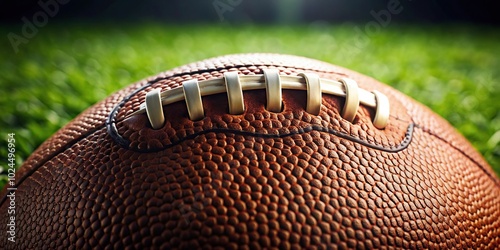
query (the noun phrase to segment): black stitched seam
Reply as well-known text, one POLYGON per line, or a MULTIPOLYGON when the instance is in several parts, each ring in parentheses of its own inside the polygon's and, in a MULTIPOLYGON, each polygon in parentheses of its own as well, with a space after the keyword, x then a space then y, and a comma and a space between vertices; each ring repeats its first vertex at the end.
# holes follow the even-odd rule
MULTIPOLYGON (((116 142, 124 148, 129 149, 129 142, 118 133, 116 125, 116 117, 119 111, 127 101, 139 92, 151 85, 161 80, 188 74, 190 75, 203 73, 238 67, 259 66, 276 66, 278 65, 264 64, 257 64, 247 65, 244 64, 240 65, 235 65, 226 67, 222 67, 175 74, 168 76, 156 78, 148 82, 143 86, 137 89, 130 94, 123 98, 121 102, 116 105, 110 113, 106 121, 106 126, 108 130, 108 133, 113 139, 116 142)), ((290 135, 303 133, 300 130, 307 130, 311 131, 313 130, 332 133, 340 137, 352 140, 366 146, 388 152, 397 152, 399 147, 403 145, 402 149, 407 148, 403 144, 409 138, 408 145, 411 140, 411 133, 413 130, 413 125, 411 124, 408 126, 404 141, 393 150, 394 146, 390 149, 364 141, 360 139, 338 131, 314 125, 310 127, 301 128, 300 127, 299 132, 293 132, 289 134, 281 135, 276 135, 262 134, 232 130, 223 130, 223 132, 236 133, 243 133, 241 134, 249 133, 250 136, 255 136, 277 138, 276 136, 280 136, 285 137, 290 135)), ((309 70, 317 72, 330 73, 337 73, 332 71, 319 70, 302 68, 294 68, 301 70, 309 70)), ((206 133, 218 131, 217 128, 209 130, 201 131, 206 133)), ((169 147, 178 144, 175 142, 166 146, 169 147)), ((130 149, 130 150, 141 152, 152 152, 150 151, 143 151, 130 149)), ((197 133, 191 136, 196 136, 199 134, 197 133)))
POLYGON ((129 148, 130 142, 116 132, 112 133, 121 137, 116 142, 121 146, 129 150, 137 152, 149 153, 158 152, 170 148, 187 140, 194 139, 195 137, 213 132, 218 133, 234 134, 248 136, 266 138, 282 138, 314 131, 325 132, 349 140, 367 147, 387 152, 394 153, 401 151, 408 147, 412 139, 414 124, 410 123, 405 134, 405 136, 401 143, 395 146, 389 148, 374 144, 342 132, 332 129, 316 125, 312 125, 297 129, 298 130, 285 134, 269 134, 250 132, 238 130, 221 128, 216 128, 208 129, 186 136, 181 139, 166 145, 163 147, 156 149, 143 149, 145 150, 129 148), (127 144, 120 144, 125 143, 127 144))

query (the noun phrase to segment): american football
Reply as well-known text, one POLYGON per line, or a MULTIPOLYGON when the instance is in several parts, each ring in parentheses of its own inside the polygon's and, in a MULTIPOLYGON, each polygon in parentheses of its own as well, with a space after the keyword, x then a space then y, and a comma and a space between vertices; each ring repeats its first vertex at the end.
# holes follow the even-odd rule
MULTIPOLYGON (((500 181, 481 155, 449 123, 426 107, 389 86, 356 72, 324 62, 297 56, 270 54, 239 54, 213 58, 178 67, 126 87, 86 110, 40 146, 24 163, 15 175, 16 243, 12 244, 7 237, 0 237, 0 245, 8 249, 345 249, 401 248, 492 249, 500 246, 500 181)), ((1 192, 0 215, 8 214, 10 199, 7 187, 1 192)), ((0 224, 9 225, 9 216, 1 216, 0 224)))

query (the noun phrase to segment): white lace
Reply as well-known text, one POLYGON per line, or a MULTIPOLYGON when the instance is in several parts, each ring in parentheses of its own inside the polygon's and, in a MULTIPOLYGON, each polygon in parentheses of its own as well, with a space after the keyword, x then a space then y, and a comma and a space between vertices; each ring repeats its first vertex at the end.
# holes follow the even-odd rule
POLYGON ((147 92, 145 102, 140 105, 140 110, 136 111, 132 115, 146 112, 151 125, 155 130, 163 127, 165 120, 162 106, 185 100, 190 120, 201 120, 204 116, 202 97, 222 93, 227 93, 230 114, 235 115, 242 114, 245 110, 243 91, 262 89, 266 89, 267 102, 266 107, 268 111, 277 113, 282 111, 282 89, 301 90, 307 90, 307 100, 306 111, 314 115, 318 115, 321 108, 322 94, 328 94, 347 98, 345 104, 340 115, 351 123, 354 119, 360 104, 370 107, 375 109, 374 126, 379 129, 384 129, 387 125, 390 112, 389 100, 385 95, 377 91, 370 92, 359 88, 356 82, 352 79, 344 78, 339 81, 324 79, 313 73, 301 73, 296 76, 280 75, 277 69, 264 69, 262 75, 240 75, 236 72, 224 72, 225 77, 201 81, 194 79, 183 82, 182 87, 160 92, 160 88, 147 92))

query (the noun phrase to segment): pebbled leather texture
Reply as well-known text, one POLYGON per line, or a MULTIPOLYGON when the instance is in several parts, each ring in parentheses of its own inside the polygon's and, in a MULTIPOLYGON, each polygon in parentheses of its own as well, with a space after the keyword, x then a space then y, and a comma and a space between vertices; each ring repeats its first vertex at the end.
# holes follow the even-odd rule
MULTIPOLYGON (((343 68, 307 58, 270 54, 245 54, 219 57, 176 68, 127 87, 85 111, 38 148, 17 173, 16 210, 16 243, 8 242, 6 236, 0 237, 0 245, 7 249, 197 249, 247 249, 270 248, 290 249, 371 248, 457 248, 491 249, 500 247, 500 180, 473 147, 445 121, 425 107, 397 91, 373 79, 343 68), (206 118, 195 122, 189 120, 184 102, 164 106, 167 123, 162 129, 152 130, 145 114, 130 116, 144 100, 145 94, 154 88, 165 90, 181 86, 182 81, 195 78, 199 80, 221 77, 224 72, 236 70, 240 74, 260 74, 264 68, 278 68, 281 74, 296 75, 302 72, 310 72, 334 80, 346 77, 357 81, 360 88, 379 91, 388 96, 391 106, 389 125, 383 130, 376 129, 371 122, 375 112, 361 105, 353 123, 343 120, 340 115, 344 102, 343 98, 324 95, 319 116, 306 113, 306 92, 283 90, 283 112, 275 113, 265 110, 265 91, 244 91, 245 114, 229 115, 226 95, 222 94, 203 97, 206 118)), ((6 189, 0 195, 0 214, 7 215, 6 189)), ((8 216, 0 216, 0 224, 6 225, 8 216)))

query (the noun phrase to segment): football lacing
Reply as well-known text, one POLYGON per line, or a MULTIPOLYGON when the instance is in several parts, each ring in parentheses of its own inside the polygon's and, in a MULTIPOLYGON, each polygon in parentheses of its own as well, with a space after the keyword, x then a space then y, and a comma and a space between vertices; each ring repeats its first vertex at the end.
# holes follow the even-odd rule
POLYGON ((163 127, 165 120, 162 106, 185 100, 190 120, 201 120, 204 116, 202 97, 227 92, 230 115, 241 115, 245 110, 243 91, 265 89, 267 98, 266 109, 271 112, 280 113, 282 109, 282 89, 307 90, 307 100, 306 111, 316 116, 320 112, 323 93, 347 98, 340 115, 349 122, 353 122, 360 104, 370 107, 375 109, 374 126, 379 129, 384 129, 387 125, 390 112, 390 107, 388 98, 380 92, 375 90, 370 92, 359 88, 355 80, 344 78, 337 81, 321 78, 315 73, 301 73, 297 76, 281 75, 277 69, 264 69, 262 75, 240 75, 236 72, 226 72, 222 78, 210 79, 199 82, 195 79, 184 81, 181 88, 170 89, 163 92, 158 89, 154 89, 146 94, 145 102, 140 105, 140 109, 132 114, 133 115, 146 112, 151 125, 155 130, 163 127))

